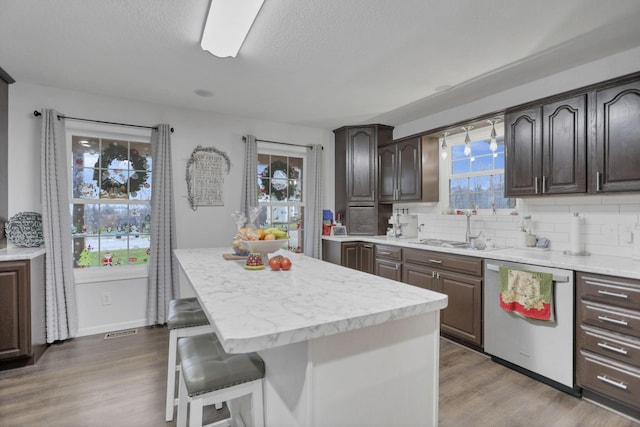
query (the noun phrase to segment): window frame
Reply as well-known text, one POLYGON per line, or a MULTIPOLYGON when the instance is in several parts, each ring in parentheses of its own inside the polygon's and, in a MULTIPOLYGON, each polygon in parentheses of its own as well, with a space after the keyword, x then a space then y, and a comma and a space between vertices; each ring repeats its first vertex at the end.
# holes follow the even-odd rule
POLYGON ((287 146, 286 150, 281 144, 258 141, 257 146, 257 153, 260 155, 266 155, 302 158, 303 165, 302 168, 302 202, 292 201, 283 202, 281 201, 275 201, 264 202, 258 201, 258 206, 266 206, 270 207, 275 206, 294 206, 299 207, 302 213, 302 228, 300 228, 299 239, 298 243, 302 252, 304 249, 304 210, 306 206, 305 202, 307 190, 307 179, 306 175, 307 159, 307 154, 306 146, 287 146))
MULTIPOLYGON (((455 209, 468 209, 464 208, 449 206, 450 202, 450 179, 464 177, 489 176, 501 171, 505 180, 504 169, 493 169, 489 171, 471 172, 465 174, 453 175, 453 163, 452 148, 455 146, 464 145, 466 133, 464 131, 446 137, 447 149, 446 147, 447 159, 442 159, 441 155, 443 151, 441 148, 442 142, 442 138, 440 135, 439 142, 440 148, 439 153, 442 175, 441 173, 440 188, 441 200, 449 207, 455 209)), ((469 135, 471 142, 488 139, 491 131, 491 125, 487 123, 487 126, 478 127, 469 131, 469 135)), ((516 206, 507 208, 496 208, 496 214, 508 214, 515 209, 517 209, 518 200, 516 198, 516 206)), ((500 121, 495 127, 497 137, 504 137, 504 127, 500 121)), ((493 213, 492 208, 478 208, 477 213, 493 213)), ((467 208, 471 209, 471 205, 467 208)))
MULTIPOLYGON (((65 158, 68 184, 68 201, 65 213, 70 215, 70 208, 76 199, 72 198, 72 185, 73 181, 71 160, 72 140, 74 135, 92 136, 96 138, 130 140, 138 142, 151 142, 151 130, 112 125, 106 125, 98 123, 67 121, 65 125, 66 147, 66 154, 65 158)), ((114 268, 101 267, 85 268, 78 268, 72 266, 75 284, 85 284, 101 282, 109 282, 144 278, 148 277, 148 264, 124 265, 114 268)), ((121 200, 114 204, 130 204, 121 200)), ((135 204, 144 204, 137 201, 135 204)), ((73 235, 71 239, 73 244, 73 235)))

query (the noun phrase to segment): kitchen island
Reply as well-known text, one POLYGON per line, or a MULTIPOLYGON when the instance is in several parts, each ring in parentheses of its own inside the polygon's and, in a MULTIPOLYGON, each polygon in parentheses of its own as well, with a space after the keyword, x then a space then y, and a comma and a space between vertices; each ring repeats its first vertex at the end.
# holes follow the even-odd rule
POLYGON ((227 261, 222 258, 229 248, 179 249, 174 252, 227 353, 258 352, 266 364, 264 395, 266 426, 382 426, 407 425, 436 426, 438 417, 439 311, 447 306, 447 296, 441 294, 342 267, 301 255, 287 253, 294 263, 291 271, 245 270, 243 261, 227 261))

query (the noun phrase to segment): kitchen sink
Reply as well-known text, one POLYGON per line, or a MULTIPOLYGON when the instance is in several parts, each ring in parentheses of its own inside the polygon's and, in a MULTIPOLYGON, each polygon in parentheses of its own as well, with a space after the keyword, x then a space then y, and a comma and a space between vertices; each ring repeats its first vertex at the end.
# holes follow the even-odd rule
POLYGON ((429 246, 449 248, 465 249, 478 250, 491 250, 504 249, 501 247, 493 247, 489 248, 483 243, 474 243, 458 241, 441 239, 433 239, 429 238, 427 239, 421 239, 418 243, 429 246))

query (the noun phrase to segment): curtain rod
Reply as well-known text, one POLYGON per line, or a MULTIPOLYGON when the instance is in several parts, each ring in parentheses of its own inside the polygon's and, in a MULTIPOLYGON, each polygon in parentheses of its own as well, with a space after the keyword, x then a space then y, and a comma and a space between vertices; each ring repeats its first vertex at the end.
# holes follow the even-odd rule
MULTIPOLYGON (((299 147, 308 147, 313 149, 313 145, 301 145, 283 142, 266 140, 258 139, 256 139, 256 142, 263 142, 276 144, 292 146, 299 147)), ((247 137, 243 136, 242 137, 243 142, 246 142, 246 138, 247 137)), ((324 148, 322 145, 321 147, 322 151, 324 148)))
MULTIPOLYGON (((105 121, 90 119, 80 118, 67 116, 58 114, 58 120, 63 119, 90 122, 105 124, 113 125, 117 125, 131 127, 149 129, 157 129, 157 127, 140 125, 122 123, 105 121)), ((36 109, 33 113, 35 117, 41 116, 41 113, 38 111, 36 109)), ((169 130, 173 133, 174 131, 174 127, 169 130)))

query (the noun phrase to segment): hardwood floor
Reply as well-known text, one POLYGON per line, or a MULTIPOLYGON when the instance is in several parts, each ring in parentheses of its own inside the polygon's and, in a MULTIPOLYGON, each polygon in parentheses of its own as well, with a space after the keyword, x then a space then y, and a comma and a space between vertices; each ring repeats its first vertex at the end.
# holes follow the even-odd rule
MULTIPOLYGON (((168 332, 164 327, 139 328, 137 335, 105 340, 102 335, 80 338, 50 347, 36 366, 0 372, 0 427, 52 427, 175 426, 164 421, 164 401, 168 332)), ((495 363, 484 356, 445 340, 441 340, 440 395, 440 427, 479 426, 520 426, 535 427, 608 426, 623 427, 640 425, 590 403, 574 398, 495 363)), ((216 418, 219 414, 211 412, 205 416, 216 418)))

